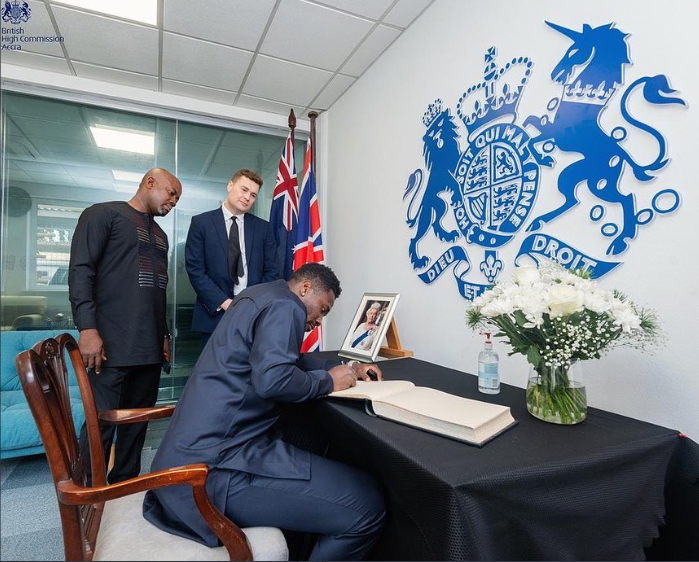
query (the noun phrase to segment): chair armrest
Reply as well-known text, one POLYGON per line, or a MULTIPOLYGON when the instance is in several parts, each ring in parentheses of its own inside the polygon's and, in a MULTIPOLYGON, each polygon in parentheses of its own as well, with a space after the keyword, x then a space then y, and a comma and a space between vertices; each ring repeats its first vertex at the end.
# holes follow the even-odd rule
POLYGON ((174 404, 169 406, 165 406, 149 408, 119 409, 121 410, 107 410, 98 412, 99 420, 114 425, 119 425, 133 423, 143 422, 171 417, 175 408, 174 404))
POLYGON ((205 485, 209 470, 207 464, 191 464, 183 466, 162 470, 110 485, 94 487, 79 486, 72 481, 62 481, 55 484, 59 501, 64 504, 73 505, 95 504, 115 499, 136 493, 178 484, 192 484, 195 502, 202 516, 211 529, 227 549, 231 560, 252 561, 252 555, 247 539, 241 529, 217 510, 210 501, 206 492, 205 485))
POLYGON ((204 464, 192 464, 163 470, 143 475, 110 485, 90 487, 81 486, 71 481, 61 481, 56 484, 59 499, 63 504, 71 505, 94 504, 119 498, 132 494, 175 484, 189 484, 195 486, 201 486, 205 484, 208 473, 208 466, 204 464))

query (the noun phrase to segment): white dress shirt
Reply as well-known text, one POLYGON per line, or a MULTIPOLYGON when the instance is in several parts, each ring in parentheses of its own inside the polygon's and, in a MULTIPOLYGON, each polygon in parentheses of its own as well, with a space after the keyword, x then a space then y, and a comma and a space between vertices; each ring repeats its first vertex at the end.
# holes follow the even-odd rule
MULTIPOLYGON (((245 214, 237 214, 236 216, 239 235, 240 248, 241 252, 241 257, 243 264, 244 273, 239 279, 237 284, 234 289, 234 295, 237 295, 247 287, 248 279, 248 271, 245 247, 244 222, 245 214)), ((233 215, 223 203, 222 208, 227 236, 229 236, 231 224, 233 221, 233 215)))

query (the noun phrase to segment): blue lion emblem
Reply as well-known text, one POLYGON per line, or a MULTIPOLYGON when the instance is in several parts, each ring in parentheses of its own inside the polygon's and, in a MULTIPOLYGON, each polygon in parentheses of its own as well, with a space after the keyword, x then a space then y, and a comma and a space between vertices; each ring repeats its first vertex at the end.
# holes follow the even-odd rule
POLYGON ((449 193, 452 204, 459 202, 459 194, 460 187, 452 173, 460 156, 457 127, 449 110, 442 108, 442 100, 435 100, 422 119, 428 130, 423 137, 423 156, 429 176, 416 212, 413 208, 422 187, 422 173, 419 169, 412 175, 403 196, 404 200, 411 195, 407 216, 407 222, 410 227, 416 227, 416 233, 410 241, 409 254, 415 269, 424 268, 429 262, 429 258, 418 253, 417 244, 431 228, 439 239, 446 242, 454 242, 460 235, 456 230, 446 231, 441 223, 447 213, 448 207, 440 197, 440 193, 449 193))
POLYGON ((521 127, 517 123, 517 107, 533 70, 533 61, 524 56, 514 57, 501 66, 496 65, 497 50, 493 46, 485 52, 483 78, 465 91, 456 104, 456 115, 439 99, 429 105, 422 118, 426 131, 422 138, 424 166, 411 173, 402 198, 407 201, 406 222, 414 231, 407 248, 410 261, 422 281, 429 284, 451 269, 462 297, 471 300, 483 292, 506 267, 498 252, 521 232, 528 232, 513 260, 516 264, 521 256, 555 259, 566 267, 587 269, 596 277, 602 277, 621 263, 598 259, 572 245, 540 231, 547 224, 578 204, 575 189, 583 182, 601 202, 590 210, 590 220, 599 222, 605 214, 604 204, 621 205, 621 226, 608 221, 599 228, 603 236, 613 238, 606 253, 615 257, 625 251, 641 226, 650 223, 656 213, 672 213, 679 205, 679 194, 671 189, 658 190, 652 198, 651 208, 637 209, 633 195, 620 192, 622 170, 629 167, 640 182, 651 181, 668 162, 666 142, 659 131, 631 116, 628 101, 638 91, 649 105, 685 104, 675 93, 664 75, 638 78, 621 94, 621 114, 627 123, 653 139, 658 146, 649 163, 639 163, 621 146, 628 132, 619 125, 608 134, 600 124, 600 117, 624 82, 624 67, 630 63, 626 34, 609 24, 593 28, 585 23, 580 33, 546 21, 545 23, 574 42, 550 74, 553 80, 562 85, 563 95, 548 102, 549 115, 527 117, 521 127), (558 176, 557 187, 565 199, 559 207, 543 214, 533 213, 541 181, 541 168, 556 165, 551 153, 556 150, 580 154, 581 158, 564 168, 558 176), (447 244, 440 254, 431 256, 419 247, 430 231, 435 237, 430 247, 447 244), (465 147, 460 146, 460 128, 465 130, 465 147), (483 275, 477 283, 467 278, 472 273, 483 275), (480 251, 478 267, 473 267, 472 256, 480 251))
MULTIPOLYGON (((584 181, 593 195, 605 202, 622 205, 623 219, 621 230, 608 247, 607 254, 618 255, 628 248, 627 240, 635 238, 640 222, 632 194, 621 194, 619 184, 625 163, 630 166, 636 178, 644 182, 653 179, 653 173, 667 165, 665 140, 659 131, 633 118, 628 111, 629 96, 637 89, 641 89, 645 101, 654 104, 685 104, 680 98, 669 96, 675 92, 664 75, 639 78, 622 94, 621 113, 627 122, 653 136, 659 148, 654 161, 644 165, 637 164, 620 144, 627 134, 623 127, 615 127, 609 136, 600 125, 600 116, 617 90, 623 83, 623 67, 630 63, 626 35, 611 24, 593 28, 585 24, 581 33, 546 21, 549 26, 571 39, 573 43, 551 73, 552 79, 563 85, 562 97, 549 102, 549 110, 556 110, 552 118, 529 116, 524 124, 533 126, 540 132, 533 140, 535 144, 543 143, 543 151, 550 154, 557 146, 561 151, 580 153, 582 158, 564 169, 558 177, 558 189, 566 199, 559 207, 535 218, 528 227, 528 231, 537 231, 546 223, 559 217, 578 203, 575 193, 576 187, 584 181)), ((549 154, 537 156, 541 165, 554 166, 554 159, 549 154)))

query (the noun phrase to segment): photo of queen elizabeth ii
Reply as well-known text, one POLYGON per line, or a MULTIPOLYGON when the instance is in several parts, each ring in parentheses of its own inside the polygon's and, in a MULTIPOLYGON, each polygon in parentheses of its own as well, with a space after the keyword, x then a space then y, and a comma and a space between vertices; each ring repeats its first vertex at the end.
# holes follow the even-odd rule
POLYGON ((374 359, 383 340, 399 295, 395 294, 370 294, 366 293, 363 297, 355 315, 349 331, 342 346, 342 351, 347 353, 347 357, 351 356, 356 359, 361 358, 374 359))

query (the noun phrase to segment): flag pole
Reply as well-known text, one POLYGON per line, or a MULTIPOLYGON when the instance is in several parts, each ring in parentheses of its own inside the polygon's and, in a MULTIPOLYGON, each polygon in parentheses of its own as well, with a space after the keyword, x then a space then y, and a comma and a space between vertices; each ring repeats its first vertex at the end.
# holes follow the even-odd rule
POLYGON ((316 150, 316 119, 319 114, 315 111, 311 111, 307 114, 310 120, 310 134, 312 151, 311 154, 311 160, 314 172, 317 178, 316 150))
POLYGON ((294 138, 294 130, 296 126, 296 119, 293 108, 291 108, 290 111, 288 119, 288 125, 290 129, 290 136, 293 146, 294 138))

